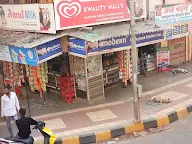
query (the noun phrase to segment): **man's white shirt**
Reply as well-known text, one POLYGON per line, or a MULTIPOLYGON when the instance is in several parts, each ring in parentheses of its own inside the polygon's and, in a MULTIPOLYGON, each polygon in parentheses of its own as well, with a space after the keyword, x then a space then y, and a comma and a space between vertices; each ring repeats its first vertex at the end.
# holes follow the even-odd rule
POLYGON ((2 117, 7 116, 13 116, 17 114, 17 110, 18 112, 20 108, 19 103, 17 96, 15 92, 10 92, 10 97, 8 97, 5 93, 1 98, 1 115, 2 117))

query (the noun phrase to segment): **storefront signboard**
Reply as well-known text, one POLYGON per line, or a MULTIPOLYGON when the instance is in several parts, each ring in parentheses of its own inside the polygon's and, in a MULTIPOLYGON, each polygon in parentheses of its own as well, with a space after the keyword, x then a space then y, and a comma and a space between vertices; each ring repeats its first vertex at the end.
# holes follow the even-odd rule
MULTIPOLYGON (((96 25, 122 21, 129 20, 130 20, 130 12, 128 8, 127 7, 126 0, 111 0, 113 1, 105 0, 79 0, 81 1, 73 0, 68 1, 60 0, 55 0, 54 3, 56 27, 57 30, 67 29, 86 26, 96 25)), ((146 0, 135 0, 135 13, 136 19, 146 18, 147 14, 146 9, 146 0)))
POLYGON ((163 30, 159 30, 161 31, 148 32, 144 33, 136 34, 136 44, 141 44, 155 41, 159 40, 163 40, 164 38, 164 34, 163 30))
POLYGON ((187 22, 192 21, 192 3, 185 3, 183 4, 166 5, 162 5, 156 6, 156 10, 155 19, 157 23, 166 24, 175 24, 181 22, 187 22))
POLYGON ((74 54, 81 56, 86 56, 86 54, 85 41, 81 39, 73 38, 69 38, 68 43, 68 49, 69 47, 68 51, 74 54))
POLYGON ((166 30, 166 39, 169 40, 177 38, 189 36, 191 33, 191 28, 190 24, 191 25, 189 21, 189 23, 185 22, 187 23, 179 23, 173 24, 171 29, 166 30))
POLYGON ((53 4, 16 4, 18 5, 12 4, 14 5, 0 5, 0 28, 2 29, 28 31, 34 31, 42 33, 56 33, 55 27, 55 23, 54 14, 53 4))
POLYGON ((62 54, 62 49, 60 39, 56 39, 56 40, 51 41, 36 47, 36 51, 38 56, 38 62, 41 63, 49 60, 62 54))
POLYGON ((166 38, 167 40, 171 40, 172 38, 172 34, 173 36, 172 31, 173 33, 172 29, 169 29, 165 31, 166 33, 166 38))
POLYGON ((181 29, 180 24, 176 24, 174 25, 173 26, 173 36, 176 36, 181 34, 181 29))
POLYGON ((60 41, 60 39, 55 39, 57 40, 54 40, 38 46, 35 48, 27 48, 12 46, 0 46, 0 60, 9 62, 13 62, 17 63, 24 64, 32 66, 37 66, 39 62, 40 63, 47 61, 62 54, 62 49, 60 41))
POLYGON ((86 42, 86 48, 88 49, 88 53, 90 53, 95 52, 108 50, 112 49, 116 49, 129 46, 131 45, 130 38, 130 36, 119 36, 117 37, 112 37, 98 41, 99 42, 86 42))
POLYGON ((182 23, 181 26, 181 34, 185 34, 189 33, 188 24, 189 23, 182 23))
POLYGON ((29 48, 31 49, 25 48, 20 48, 13 46, 9 46, 9 50, 12 62, 23 64, 25 64, 33 66, 37 66, 37 56, 34 48, 29 48))
MULTIPOLYGON (((129 46, 131 46, 131 41, 130 36, 120 36, 116 37, 112 37, 98 41, 99 42, 86 42, 86 49, 88 49, 88 53, 90 53, 102 51, 113 49, 125 48, 129 46)), ((143 33, 137 34, 136 35, 136 44, 139 45, 150 42, 164 40, 164 33, 161 29, 160 31, 150 32, 143 33)))
POLYGON ((158 72, 169 71, 170 69, 170 52, 168 47, 162 47, 158 49, 157 50, 156 56, 157 60, 157 68, 158 72))
POLYGON ((0 59, 1 61, 12 62, 9 50, 8 46, 4 45, 0 45, 0 59))

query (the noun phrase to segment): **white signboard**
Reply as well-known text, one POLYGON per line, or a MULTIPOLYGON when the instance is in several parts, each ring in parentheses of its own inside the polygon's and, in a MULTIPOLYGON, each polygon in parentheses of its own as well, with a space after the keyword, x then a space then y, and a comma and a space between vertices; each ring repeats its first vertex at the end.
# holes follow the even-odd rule
POLYGON ((53 4, 17 4, 19 5, 13 4, 15 5, 0 5, 0 28, 5 29, 20 30, 24 30, 40 32, 45 33, 56 33, 55 27, 54 16, 53 4))
POLYGON ((156 23, 165 24, 174 24, 179 23, 188 22, 192 20, 192 3, 185 3, 183 4, 168 5, 164 5, 156 6, 156 13, 155 17, 156 23))
POLYGON ((9 62, 13 62, 11 60, 9 49, 8 46, 2 45, 0 45, 0 60, 9 62))

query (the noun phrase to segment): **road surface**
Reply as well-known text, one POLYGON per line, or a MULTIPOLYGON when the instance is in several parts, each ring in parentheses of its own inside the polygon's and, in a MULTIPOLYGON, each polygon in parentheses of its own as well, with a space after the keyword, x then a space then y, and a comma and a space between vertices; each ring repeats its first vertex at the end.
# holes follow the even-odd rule
POLYGON ((190 114, 190 115, 181 120, 171 124, 171 128, 165 131, 164 131, 157 133, 147 135, 147 136, 130 139, 128 139, 124 137, 111 140, 107 142, 97 143, 98 144, 115 144, 113 143, 122 144, 191 144, 192 142, 192 114, 190 114))

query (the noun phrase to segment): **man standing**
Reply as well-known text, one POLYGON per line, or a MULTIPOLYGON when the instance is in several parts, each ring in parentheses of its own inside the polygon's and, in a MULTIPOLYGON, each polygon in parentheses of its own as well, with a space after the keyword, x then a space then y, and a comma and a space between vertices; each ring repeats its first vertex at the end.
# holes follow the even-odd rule
POLYGON ((9 132, 11 137, 13 137, 13 133, 11 125, 11 120, 12 118, 15 123, 18 118, 17 113, 18 112, 20 108, 19 103, 17 96, 15 92, 10 92, 10 88, 9 86, 5 86, 4 90, 4 94, 1 98, 1 116, 5 119, 7 126, 9 132))

